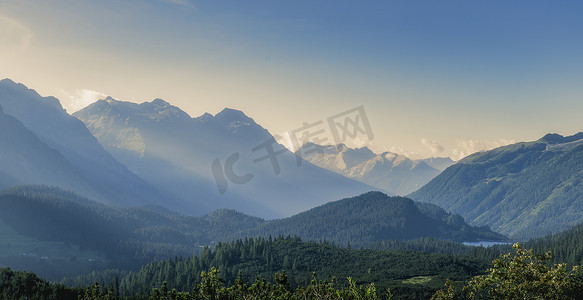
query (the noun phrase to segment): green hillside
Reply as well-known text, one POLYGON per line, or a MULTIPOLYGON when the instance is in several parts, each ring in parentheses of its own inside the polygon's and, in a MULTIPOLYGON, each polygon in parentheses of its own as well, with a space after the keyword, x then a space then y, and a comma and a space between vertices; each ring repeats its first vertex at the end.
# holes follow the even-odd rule
POLYGON ((583 134, 568 137, 562 137, 558 135, 548 135, 536 142, 520 143, 469 156, 446 170, 418 191, 409 196, 415 200, 435 204, 450 212, 460 214, 472 225, 480 226, 487 225, 496 231, 515 239, 526 239, 562 231, 583 221, 583 134))
POLYGON ((390 197, 380 192, 371 192, 351 198, 344 199, 326 204, 288 218, 271 221, 257 228, 241 232, 241 236, 250 236, 285 235, 298 236, 306 240, 327 240, 342 246, 350 245, 354 247, 362 247, 378 241, 391 239, 402 240, 409 240, 426 237, 458 241, 493 240, 504 240, 506 238, 487 229, 468 226, 460 216, 447 213, 442 209, 434 205, 416 203, 410 199, 402 197, 390 197))

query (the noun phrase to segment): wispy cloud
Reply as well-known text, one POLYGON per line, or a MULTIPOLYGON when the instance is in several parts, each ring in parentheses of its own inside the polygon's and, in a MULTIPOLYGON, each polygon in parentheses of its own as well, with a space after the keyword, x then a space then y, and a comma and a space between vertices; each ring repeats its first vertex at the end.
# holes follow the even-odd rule
POLYGON ((515 143, 517 142, 514 140, 503 139, 493 140, 479 140, 470 139, 466 140, 462 140, 457 143, 457 148, 453 149, 452 152, 451 158, 457 161, 471 154, 478 152, 485 151, 504 146, 515 143))
POLYGON ((33 32, 27 27, 21 23, 14 19, 6 16, 0 15, 0 49, 17 49, 24 50, 28 49, 32 41, 33 36, 33 32))
POLYGON ((445 148, 441 144, 434 140, 429 140, 425 138, 421 138, 421 143, 431 151, 432 155, 440 154, 440 153, 444 152, 445 148))
POLYGON ((422 158, 419 152, 414 151, 410 151, 402 147, 396 146, 385 146, 382 150, 382 152, 388 151, 389 152, 399 154, 413 159, 422 158))
POLYGON ((194 4, 187 0, 160 0, 163 2, 178 5, 186 7, 192 9, 196 9, 196 7, 194 4))
POLYGON ((64 96, 62 100, 62 103, 65 109, 70 113, 72 113, 77 111, 100 99, 104 99, 107 95, 99 92, 87 89, 80 89, 82 90, 77 90, 73 93, 69 93, 63 90, 60 91, 64 96))

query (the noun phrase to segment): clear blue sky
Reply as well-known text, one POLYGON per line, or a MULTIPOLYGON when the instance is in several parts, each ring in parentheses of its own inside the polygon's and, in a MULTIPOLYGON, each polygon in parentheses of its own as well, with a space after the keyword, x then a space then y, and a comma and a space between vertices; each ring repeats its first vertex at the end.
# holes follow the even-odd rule
POLYGON ((23 83, 45 95, 56 95, 71 112, 104 95, 139 102, 162 98, 196 116, 205 112, 216 113, 224 107, 241 109, 273 133, 296 129, 304 122, 314 122, 359 105, 365 105, 376 138, 369 145, 378 151, 391 150, 419 157, 434 156, 460 157, 471 152, 512 142, 537 139, 548 132, 572 134, 583 130, 583 1, 247 1, 141 0, 64 0, 44 1, 2 0, 0 4, 0 75, 23 83))

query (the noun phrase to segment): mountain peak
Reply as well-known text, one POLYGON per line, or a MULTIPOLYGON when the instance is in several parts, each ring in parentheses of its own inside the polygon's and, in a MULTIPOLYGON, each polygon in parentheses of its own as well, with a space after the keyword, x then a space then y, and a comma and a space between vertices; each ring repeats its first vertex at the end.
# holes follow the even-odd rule
POLYGON ((60 111, 64 110, 60 102, 57 98, 51 96, 47 97, 43 97, 38 94, 35 90, 29 88, 21 83, 17 83, 10 79, 6 78, 0 81, 0 86, 4 87, 11 93, 15 92, 23 94, 33 98, 39 98, 40 102, 46 104, 55 108, 60 111))
POLYGON ((134 102, 117 100, 109 96, 104 99, 98 101, 75 113, 74 116, 83 119, 89 118, 90 115, 95 114, 101 114, 113 111, 121 117, 126 118, 145 120, 148 122, 172 122, 176 121, 183 122, 188 122, 192 119, 187 113, 176 107, 161 99, 156 99, 149 102, 145 102, 138 104, 134 102))
POLYGON ((249 117, 243 112, 239 110, 228 108, 224 108, 223 110, 215 115, 215 119, 219 120, 229 127, 231 128, 235 128, 243 126, 256 125, 256 123, 253 119, 249 117))
POLYGON ((18 83, 8 78, 6 78, 0 81, 0 85, 10 88, 29 93, 32 91, 32 92, 36 93, 34 90, 30 89, 23 84, 22 83, 18 83))
POLYGON ((24 86, 21 84, 19 84, 8 78, 6 78, 1 80, 0 79, 0 84, 2 85, 13 86, 17 86, 19 85, 24 86))
POLYGON ((159 98, 155 98, 157 99, 154 99, 151 103, 157 106, 163 106, 161 107, 170 106, 170 104, 164 100, 159 98))
POLYGON ((216 117, 224 119, 237 120, 250 119, 243 111, 230 108, 225 108, 220 112, 215 115, 215 117, 216 117))
POLYGON ((162 120, 175 120, 188 121, 192 119, 188 114, 179 108, 163 100, 158 98, 150 102, 145 102, 138 105, 144 112, 148 114, 151 119, 162 120))
POLYGON ((109 103, 118 102, 119 102, 119 101, 110 96, 108 96, 103 100, 109 103))
POLYGON ((566 136, 566 137, 556 133, 551 133, 547 134, 538 141, 549 143, 547 144, 558 144, 567 143, 583 139, 583 131, 578 133, 570 136, 566 136))
POLYGON ((207 122, 213 118, 213 117, 210 113, 206 112, 204 114, 196 118, 199 121, 203 122, 207 122))

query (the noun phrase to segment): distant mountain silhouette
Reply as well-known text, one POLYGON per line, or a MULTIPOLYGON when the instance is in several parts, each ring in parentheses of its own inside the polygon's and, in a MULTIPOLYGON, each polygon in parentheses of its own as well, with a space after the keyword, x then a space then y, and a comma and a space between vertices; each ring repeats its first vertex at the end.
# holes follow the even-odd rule
POLYGON ((0 189, 11 186, 26 184, 45 184, 58 186, 68 189, 82 192, 86 195, 93 197, 98 197, 98 194, 76 169, 57 151, 49 147, 44 143, 33 133, 29 130, 19 121, 13 117, 5 114, 0 111, 0 189))
POLYGON ((276 143, 270 133, 241 111, 227 108, 215 115, 205 114, 197 118, 192 118, 182 110, 160 99, 139 104, 106 98, 90 105, 73 115, 83 121, 92 133, 109 152, 136 174, 158 188, 183 200, 183 205, 172 208, 191 214, 199 214, 221 208, 235 209, 244 213, 265 218, 284 217, 342 197, 352 196, 375 188, 344 177, 301 160, 282 146, 276 143), (267 145, 273 145, 275 162, 268 158, 267 145), (233 164, 231 178, 225 162, 231 157, 233 164), (239 183, 232 178, 241 175, 239 183))
POLYGON ((338 173, 348 177, 381 189, 391 194, 406 195, 420 188, 436 176, 444 169, 455 163, 449 158, 432 158, 420 160, 412 160, 403 155, 387 152, 376 154, 367 147, 352 149, 343 144, 334 146, 323 146, 312 143, 307 143, 296 152, 307 160, 316 165, 338 173))
POLYGON ((10 143, 22 145, 27 150, 20 153, 35 153, 35 164, 26 177, 16 176, 19 171, 15 169, 2 169, 8 176, 20 178, 16 181, 21 184, 41 183, 51 184, 70 189, 80 194, 103 202, 120 206, 158 204, 175 201, 171 196, 162 194, 130 171, 105 151, 96 139, 81 121, 69 115, 61 106, 60 102, 55 97, 42 97, 34 91, 21 84, 15 83, 8 79, 0 80, 0 101, 6 122, 10 122, 13 128, 18 128, 17 132, 11 132, 7 126, 0 129, 11 136, 9 143, 0 145, 1 148, 10 147, 10 143), (7 114, 19 121, 20 126, 8 119, 7 114), (53 154, 47 155, 47 149, 51 149, 53 154), (29 131, 34 135, 37 140, 33 139, 29 131))

